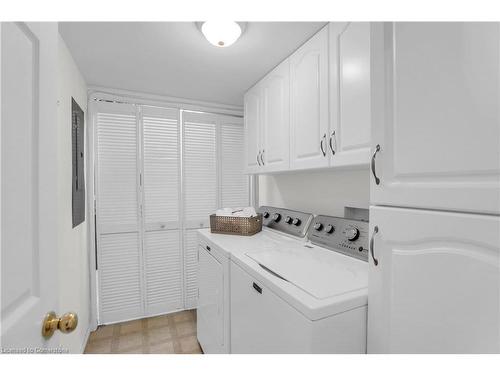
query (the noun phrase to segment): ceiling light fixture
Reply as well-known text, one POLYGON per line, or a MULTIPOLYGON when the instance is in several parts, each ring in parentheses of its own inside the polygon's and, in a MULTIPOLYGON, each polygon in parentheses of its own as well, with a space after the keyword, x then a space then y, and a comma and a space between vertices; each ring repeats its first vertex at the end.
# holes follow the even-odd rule
POLYGON ((201 30, 203 34, 208 41, 215 46, 220 47, 227 47, 233 44, 240 36, 242 32, 242 26, 236 22, 232 21, 206 21, 201 24, 201 30))

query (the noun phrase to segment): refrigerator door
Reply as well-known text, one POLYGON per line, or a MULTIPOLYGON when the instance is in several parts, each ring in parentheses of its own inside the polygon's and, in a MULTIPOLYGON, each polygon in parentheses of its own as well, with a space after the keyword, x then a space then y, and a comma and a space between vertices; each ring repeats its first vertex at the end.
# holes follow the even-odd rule
POLYGON ((500 23, 415 23, 373 23, 372 28, 372 148, 371 204, 495 214, 500 214, 500 113, 499 109, 500 95, 499 85, 500 79, 500 23))
POLYGON ((371 254, 369 264, 368 353, 500 353, 500 217, 494 216, 383 207, 372 207, 370 211, 371 254))

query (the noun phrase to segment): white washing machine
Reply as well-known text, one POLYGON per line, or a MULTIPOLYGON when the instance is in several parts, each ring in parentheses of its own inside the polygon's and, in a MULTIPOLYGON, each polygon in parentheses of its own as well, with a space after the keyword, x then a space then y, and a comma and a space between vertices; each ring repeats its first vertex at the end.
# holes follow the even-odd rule
POLYGON ((278 244, 265 248, 256 247, 237 254, 231 258, 230 270, 231 274, 230 307, 231 311, 231 353, 366 353, 367 291, 368 222, 318 215, 309 230, 309 243, 278 244))

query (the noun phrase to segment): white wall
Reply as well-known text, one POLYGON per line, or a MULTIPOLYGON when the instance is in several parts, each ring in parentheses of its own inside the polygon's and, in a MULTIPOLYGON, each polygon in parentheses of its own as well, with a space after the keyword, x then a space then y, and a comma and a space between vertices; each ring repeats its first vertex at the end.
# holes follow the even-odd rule
MULTIPOLYGON (((59 189, 58 193, 59 199, 59 257, 58 262, 59 270, 60 300, 59 315, 72 310, 78 314, 79 320, 77 329, 69 335, 61 335, 61 346, 70 350, 71 353, 77 353, 82 351, 88 334, 90 306, 89 277, 87 238, 87 228, 88 218, 76 228, 72 228, 72 143, 71 102, 72 96, 86 114, 87 110, 87 86, 62 38, 59 35, 58 61, 59 65, 58 84, 58 144, 60 157, 58 167, 59 189)), ((88 127, 85 123, 85 133, 88 127)))
POLYGON ((259 205, 267 205, 288 208, 318 214, 323 214, 335 216, 344 216, 344 206, 363 208, 369 208, 369 169, 352 171, 342 170, 326 170, 295 172, 273 175, 259 175, 259 205))

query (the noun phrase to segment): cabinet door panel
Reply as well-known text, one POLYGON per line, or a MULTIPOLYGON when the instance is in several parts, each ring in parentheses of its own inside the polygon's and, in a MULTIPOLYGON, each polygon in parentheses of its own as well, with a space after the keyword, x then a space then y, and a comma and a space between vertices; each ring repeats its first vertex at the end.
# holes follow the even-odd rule
POLYGON ((290 87, 289 60, 286 60, 265 77, 262 85, 264 106, 263 127, 265 145, 263 152, 264 167, 262 169, 266 172, 287 170, 289 167, 289 146, 290 110, 290 87))
POLYGON ((500 258, 499 254, 500 218, 494 216, 391 208, 375 207, 370 209, 370 225, 379 227, 373 239, 374 255, 378 260, 377 267, 370 258, 369 281, 368 353, 483 353, 500 352, 500 258))
POLYGON ((329 166, 329 154, 326 153, 328 145, 327 139, 329 130, 328 117, 329 113, 328 106, 328 28, 325 27, 295 52, 290 58, 291 84, 291 134, 290 143, 291 159, 290 163, 292 169, 300 169, 329 166))
POLYGON ((379 143, 382 150, 376 155, 376 172, 381 180, 380 185, 372 184, 371 197, 372 203, 379 204, 490 213, 500 213, 500 128, 499 93, 500 71, 499 67, 500 27, 499 23, 396 23, 392 24, 375 24, 372 31, 373 57, 372 61, 373 81, 372 99, 373 131, 372 152, 379 143))
POLYGON ((330 92, 331 98, 331 119, 332 127, 330 152, 336 151, 331 160, 332 166, 345 166, 368 165, 370 148, 370 125, 371 121, 370 110, 370 23, 364 22, 354 22, 350 23, 330 23, 330 70, 331 88, 330 92))
POLYGON ((260 149, 261 105, 262 107, 261 98, 260 87, 256 86, 246 93, 244 100, 245 143, 246 167, 246 173, 254 173, 260 169, 260 164, 257 159, 260 154, 260 149))

